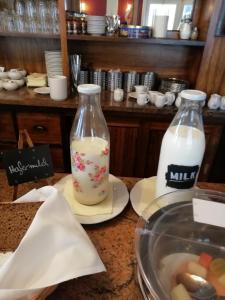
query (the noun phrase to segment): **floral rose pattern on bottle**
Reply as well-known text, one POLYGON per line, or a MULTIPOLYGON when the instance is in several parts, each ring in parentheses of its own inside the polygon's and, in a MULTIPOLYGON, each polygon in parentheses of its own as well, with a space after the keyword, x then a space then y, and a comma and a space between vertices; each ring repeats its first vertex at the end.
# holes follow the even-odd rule
POLYGON ((74 181, 73 181, 75 196, 76 198, 85 203, 88 199, 89 203, 97 203, 104 199, 107 195, 109 191, 109 156, 110 152, 109 147, 109 143, 103 139, 96 137, 86 137, 79 140, 74 140, 71 146, 71 169, 74 181))
POLYGON ((109 148, 106 147, 102 152, 102 154, 107 156, 108 154, 109 156, 109 148))
POLYGON ((88 165, 93 163, 88 160, 86 162, 84 159, 85 154, 84 153, 80 153, 77 152, 73 153, 72 158, 72 163, 74 167, 81 171, 84 171, 85 169, 85 164, 87 164, 88 165))
POLYGON ((78 192, 82 192, 82 190, 80 186, 79 181, 77 179, 73 178, 73 185, 76 191, 78 192))
MULTIPOLYGON (((89 160, 85 160, 85 153, 74 152, 72 156, 72 165, 78 170, 84 172, 86 168, 85 164, 89 166, 93 164, 94 166, 93 167, 93 173, 88 173, 88 175, 91 181, 94 182, 93 188, 97 188, 104 180, 108 174, 108 171, 106 166, 100 167, 102 166, 96 165, 95 166, 94 164, 95 163, 89 160)), ((77 192, 82 192, 79 182, 77 179, 74 179, 74 186, 77 192)), ((109 155, 109 149, 106 147, 102 152, 103 155, 109 155)))
POLYGON ((101 167, 97 165, 94 166, 95 172, 96 173, 90 173, 88 174, 92 182, 93 181, 94 183, 93 188, 97 188, 104 180, 106 175, 107 175, 107 170, 106 166, 101 167))

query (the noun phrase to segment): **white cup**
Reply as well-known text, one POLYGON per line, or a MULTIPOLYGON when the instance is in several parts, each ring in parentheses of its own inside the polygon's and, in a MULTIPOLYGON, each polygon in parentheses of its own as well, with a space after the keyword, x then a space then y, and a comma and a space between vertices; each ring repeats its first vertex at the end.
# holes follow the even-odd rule
POLYGON ((166 91, 165 96, 167 100, 167 103, 165 103, 169 106, 170 106, 174 103, 175 99, 176 98, 174 93, 172 92, 167 92, 166 91))
POLYGON ((164 96, 164 94, 158 91, 149 91, 150 101, 154 106, 156 101, 156 100, 159 95, 159 97, 164 96))
POLYGON ((167 35, 167 28, 169 16, 167 15, 155 15, 153 18, 153 37, 158 38, 165 38, 167 35))
POLYGON ((148 94, 146 93, 138 93, 137 96, 137 104, 139 105, 143 105, 147 104, 150 100, 150 98, 148 94))
POLYGON ((141 85, 137 85, 135 86, 134 86, 136 93, 146 93, 147 91, 147 86, 141 85))
POLYGON ((217 94, 212 94, 210 97, 210 98, 208 102, 208 107, 209 109, 213 109, 215 110, 219 108, 221 104, 221 96, 217 94))
POLYGON ((114 101, 119 102, 123 101, 124 92, 123 89, 117 88, 114 90, 114 101))
POLYGON ((225 96, 222 96, 221 99, 220 108, 221 110, 225 110, 225 96))
POLYGON ((163 94, 162 94, 158 93, 160 94, 155 94, 155 103, 154 103, 157 108, 161 108, 165 105, 167 104, 167 99, 165 95, 163 94))
POLYGON ((176 107, 179 108, 181 104, 181 98, 180 93, 179 93, 176 99, 175 104, 176 107))
POLYGON ((67 77, 65 76, 59 75, 55 75, 48 78, 48 84, 50 88, 50 97, 51 99, 59 101, 64 100, 67 98, 67 77))

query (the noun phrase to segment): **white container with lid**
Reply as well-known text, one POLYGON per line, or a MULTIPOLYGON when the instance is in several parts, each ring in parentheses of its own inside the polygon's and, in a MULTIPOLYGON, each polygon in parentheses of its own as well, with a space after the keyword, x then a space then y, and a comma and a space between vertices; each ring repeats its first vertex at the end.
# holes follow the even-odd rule
POLYGON ((192 188, 196 183, 205 150, 205 138, 202 117, 202 104, 205 100, 206 96, 204 92, 196 90, 183 90, 180 95, 181 97, 181 104, 178 111, 164 136, 162 141, 156 181, 156 197, 157 197, 177 189, 185 189, 192 188))

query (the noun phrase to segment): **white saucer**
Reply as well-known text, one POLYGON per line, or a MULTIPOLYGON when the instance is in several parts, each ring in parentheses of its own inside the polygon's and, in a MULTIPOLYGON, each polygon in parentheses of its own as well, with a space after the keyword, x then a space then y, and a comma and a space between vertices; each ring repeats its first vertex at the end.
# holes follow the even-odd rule
MULTIPOLYGON (((100 223, 104 221, 109 220, 115 217, 121 213, 123 211, 127 204, 129 200, 129 194, 126 185, 118 178, 110 174, 109 177, 109 181, 113 186, 113 210, 111 214, 105 214, 89 216, 76 215, 77 220, 82 224, 95 224, 100 223)), ((59 191, 63 191, 64 186, 68 179, 69 180, 70 180, 72 175, 67 175, 54 185, 59 191)))
POLYGON ((133 98, 137 99, 137 92, 131 92, 129 94, 128 92, 128 96, 131 98, 133 98))
MULTIPOLYGON (((130 198, 132 206, 135 212, 140 216, 142 216, 143 211, 156 199, 155 197, 156 181, 156 176, 152 177, 151 177, 143 179, 137 182, 132 189, 130 193, 130 198)), ((151 210, 152 211, 148 210, 148 214, 153 214, 155 212, 166 205, 173 202, 173 197, 171 193, 166 195, 171 195, 171 197, 167 196, 167 204, 163 199, 152 205, 151 210)), ((195 186, 196 189, 199 189, 199 187, 195 186)))
POLYGON ((35 93, 42 94, 49 94, 50 92, 50 88, 48 87, 38 87, 40 88, 36 88, 33 90, 35 93))
POLYGON ((142 213, 147 207, 155 198, 155 190, 156 176, 153 177, 147 178, 146 178, 139 181, 135 184, 130 193, 130 198, 132 206, 135 212, 141 217, 142 213))

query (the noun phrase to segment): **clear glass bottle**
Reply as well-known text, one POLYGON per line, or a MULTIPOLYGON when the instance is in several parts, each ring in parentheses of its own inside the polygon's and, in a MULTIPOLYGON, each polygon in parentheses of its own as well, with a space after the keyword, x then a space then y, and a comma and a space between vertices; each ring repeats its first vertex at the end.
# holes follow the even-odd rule
POLYGON ((181 104, 178 111, 169 127, 164 135, 161 146, 156 183, 156 197, 157 197, 177 189, 187 189, 193 187, 197 180, 205 149, 205 138, 202 117, 202 105, 206 98, 206 94, 204 92, 196 90, 185 90, 180 93, 181 99, 181 104))
POLYGON ((72 127, 70 137, 71 168, 73 179, 74 191, 76 200, 85 205, 91 205, 99 203, 107 197, 109 189, 109 165, 110 143, 110 137, 108 128, 100 104, 100 97, 101 87, 93 84, 84 84, 78 86, 79 98, 79 104, 72 127))

